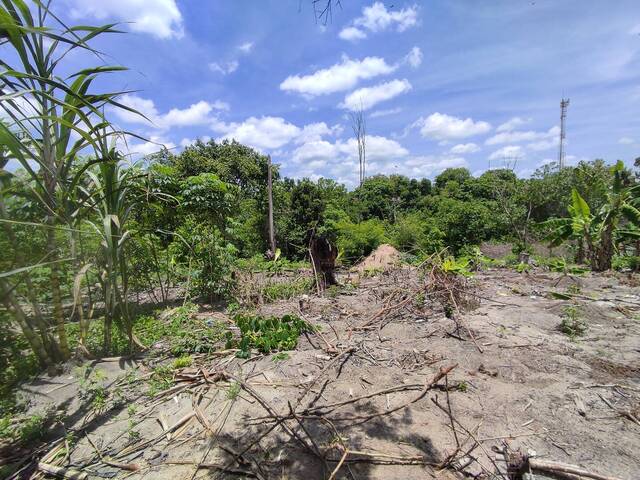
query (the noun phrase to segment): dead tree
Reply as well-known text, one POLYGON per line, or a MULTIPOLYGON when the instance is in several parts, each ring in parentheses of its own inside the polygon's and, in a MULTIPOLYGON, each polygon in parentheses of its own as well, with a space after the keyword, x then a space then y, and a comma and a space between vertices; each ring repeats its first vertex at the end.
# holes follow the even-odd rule
POLYGON ((359 170, 359 186, 363 184, 366 174, 366 121, 362 101, 359 109, 351 113, 352 128, 356 139, 358 148, 359 170))
POLYGON ((309 254, 311 259, 318 290, 320 292, 324 290, 327 286, 334 285, 338 283, 335 277, 335 263, 337 256, 337 248, 331 242, 324 238, 313 236, 310 241, 309 246, 309 254))

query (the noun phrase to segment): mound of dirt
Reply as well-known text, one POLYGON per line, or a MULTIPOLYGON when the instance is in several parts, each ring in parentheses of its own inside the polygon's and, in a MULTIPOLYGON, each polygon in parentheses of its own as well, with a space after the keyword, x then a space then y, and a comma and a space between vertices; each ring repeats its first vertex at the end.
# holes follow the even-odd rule
POLYGON ((361 271, 376 269, 381 270, 387 270, 401 264, 401 256, 399 251, 389 244, 382 244, 361 262, 356 266, 356 270, 361 271))

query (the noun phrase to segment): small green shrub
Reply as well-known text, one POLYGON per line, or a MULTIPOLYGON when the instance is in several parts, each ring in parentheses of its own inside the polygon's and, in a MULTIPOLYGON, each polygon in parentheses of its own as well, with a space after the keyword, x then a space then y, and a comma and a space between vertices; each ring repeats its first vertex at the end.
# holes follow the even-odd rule
POLYGON ((282 299, 289 299, 302 294, 310 292, 312 290, 314 281, 310 278, 301 278, 283 282, 277 282, 271 283, 265 286, 262 291, 262 296, 267 303, 282 299))
POLYGON ((617 270, 623 270, 640 271, 640 256, 627 256, 619 255, 613 257, 612 263, 612 267, 617 270))
POLYGON ((236 340, 230 332, 227 333, 227 348, 237 348, 241 351, 237 355, 242 358, 248 358, 253 347, 263 354, 267 354, 275 351, 292 350, 297 346, 298 338, 302 333, 312 331, 311 325, 294 315, 285 315, 281 318, 275 317, 264 317, 256 315, 247 315, 239 314, 233 319, 240 330, 240 341, 236 340))
POLYGON ((179 369, 189 367, 191 366, 193 362, 193 358, 189 355, 185 355, 175 359, 173 362, 173 368, 175 369, 179 369))
POLYGON ((578 306, 571 305, 563 308, 562 320, 560 326, 561 332, 572 338, 584 335, 587 329, 587 325, 583 318, 578 306))

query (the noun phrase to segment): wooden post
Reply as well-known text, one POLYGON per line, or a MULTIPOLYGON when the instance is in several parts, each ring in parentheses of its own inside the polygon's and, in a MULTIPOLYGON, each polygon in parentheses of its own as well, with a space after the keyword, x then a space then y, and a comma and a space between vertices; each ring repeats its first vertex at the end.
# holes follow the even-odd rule
POLYGON ((274 257, 276 253, 276 247, 274 227, 273 210, 272 182, 272 169, 271 158, 269 154, 267 158, 268 160, 268 186, 267 184, 268 192, 268 214, 269 242, 271 253, 274 257))

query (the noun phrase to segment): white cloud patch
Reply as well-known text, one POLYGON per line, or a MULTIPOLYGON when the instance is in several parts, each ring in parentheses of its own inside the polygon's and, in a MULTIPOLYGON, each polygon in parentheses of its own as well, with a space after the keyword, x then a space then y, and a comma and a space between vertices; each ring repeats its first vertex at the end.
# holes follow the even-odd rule
POLYGON ((212 72, 219 73, 223 75, 227 75, 232 73, 236 71, 239 67, 239 63, 236 59, 228 62, 223 63, 219 62, 213 62, 209 63, 209 68, 212 72))
POLYGON ((161 151, 165 148, 169 150, 176 148, 176 145, 172 142, 161 136, 150 136, 149 141, 142 143, 134 143, 118 141, 118 147, 120 151, 124 152, 130 160, 137 160, 141 158, 161 151))
POLYGON ((339 36, 341 39, 349 41, 356 41, 361 40, 366 38, 367 36, 365 32, 355 27, 346 27, 340 31, 339 36))
POLYGON ((550 138, 559 136, 559 127, 554 126, 546 132, 526 131, 519 131, 513 130, 500 132, 486 140, 485 145, 495 145, 507 143, 516 143, 528 141, 548 140, 550 138))
MULTIPOLYGON (((160 113, 152 100, 143 98, 136 95, 126 94, 119 99, 119 102, 136 110, 149 119, 155 127, 164 130, 175 127, 182 127, 209 124, 213 118, 211 114, 214 110, 229 110, 229 105, 220 101, 212 102, 200 101, 184 109, 174 108, 163 114, 160 113)), ((147 120, 141 116, 122 109, 113 109, 113 113, 122 120, 129 123, 145 124, 151 126, 147 120)))
POLYGON ((410 52, 406 55, 404 59, 405 63, 409 64, 412 68, 416 68, 420 66, 423 60, 423 56, 422 52, 420 48, 415 45, 410 52))
POLYGON ((524 149, 520 146, 505 146, 494 152, 489 156, 489 160, 511 160, 516 158, 520 158, 525 156, 524 149))
POLYGON ((418 10, 415 5, 401 10, 389 9, 381 2, 374 2, 373 4, 362 9, 362 15, 353 20, 352 25, 345 28, 339 34, 340 38, 351 41, 366 38, 366 34, 365 30, 374 33, 390 30, 394 30, 398 32, 402 32, 418 24, 418 10))
POLYGON ((375 118, 387 116, 396 114, 402 112, 402 108, 397 108, 381 110, 377 110, 373 112, 369 115, 369 118, 375 118))
POLYGON ((321 141, 322 137, 332 135, 338 135, 342 132, 342 128, 339 124, 329 128, 324 122, 310 124, 301 128, 279 117, 264 116, 260 118, 251 117, 241 122, 226 123, 218 121, 212 122, 212 129, 221 135, 219 139, 232 139, 260 150, 274 150, 292 142, 299 144, 307 142, 321 141))
POLYGON ((621 137, 618 141, 619 144, 626 145, 631 145, 635 143, 635 141, 633 138, 627 137, 621 137))
POLYGON ((529 123, 532 119, 524 119, 520 117, 514 117, 506 122, 498 126, 496 130, 498 132, 508 132, 514 130, 520 126, 529 123))
POLYGON ((247 54, 250 53, 254 46, 254 42, 246 42, 238 46, 238 50, 240 50, 243 54, 247 54))
POLYGON ((407 79, 400 80, 396 79, 385 83, 382 83, 372 87, 367 87, 356 90, 345 97, 344 102, 339 105, 340 107, 354 111, 360 109, 367 110, 381 102, 389 100, 409 91, 413 88, 407 79))
POLYGON ((477 144, 473 143, 468 143, 464 144, 458 144, 452 147, 449 152, 453 154, 466 154, 478 152, 480 148, 477 144))
POLYGON ((133 31, 150 34, 160 39, 177 38, 182 38, 184 34, 183 18, 175 0, 66 0, 70 7, 70 15, 74 18, 81 18, 90 17, 100 20, 114 18, 121 21, 132 22, 130 27, 133 31))
POLYGON ((443 141, 470 137, 488 132, 492 128, 489 123, 482 121, 475 121, 470 118, 463 119, 456 117, 436 112, 425 118, 421 117, 412 125, 418 128, 423 137, 443 141))
POLYGON ((348 90, 355 87, 360 81, 391 73, 396 70, 397 66, 387 64, 383 58, 377 57, 367 57, 361 60, 352 60, 343 55, 342 61, 330 67, 318 70, 311 74, 302 76, 298 75, 288 76, 280 85, 280 90, 294 92, 308 96, 318 96, 348 90))
POLYGON ((555 138, 548 138, 550 139, 542 140, 538 141, 527 144, 527 149, 535 151, 543 151, 558 147, 559 140, 555 138))

